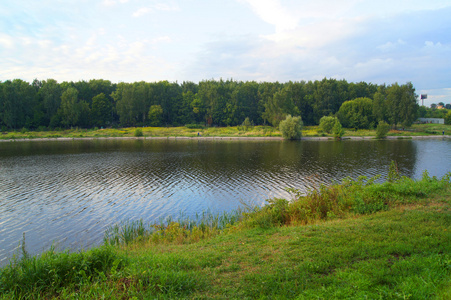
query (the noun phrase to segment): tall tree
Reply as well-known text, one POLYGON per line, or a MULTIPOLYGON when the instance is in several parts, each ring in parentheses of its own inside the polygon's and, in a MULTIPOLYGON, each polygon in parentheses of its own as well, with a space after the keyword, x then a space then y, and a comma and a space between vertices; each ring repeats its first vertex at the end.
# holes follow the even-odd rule
POLYGON ((299 116, 300 113, 298 108, 294 105, 292 94, 292 85, 285 85, 282 89, 276 92, 270 100, 266 103, 265 108, 265 115, 267 119, 272 125, 277 127, 281 121, 285 119, 287 115, 299 116))
POLYGON ((38 95, 42 102, 44 108, 45 116, 47 124, 47 127, 50 122, 51 118, 56 114, 61 103, 62 90, 60 86, 55 79, 49 79, 42 82, 42 86, 39 90, 38 95))
POLYGON ((15 129, 27 126, 27 123, 31 123, 33 116, 33 103, 36 93, 35 88, 25 81, 18 79, 14 79, 16 80, 3 82, 1 86, 0 97, 0 120, 7 128, 15 129))
POLYGON ((92 99, 92 119, 94 125, 99 126, 105 126, 111 122, 112 111, 112 107, 110 102, 104 93, 100 93, 92 99))
POLYGON ((400 123, 404 126, 410 126, 415 120, 417 116, 418 105, 417 100, 417 95, 415 94, 415 90, 412 84, 409 82, 406 84, 401 86, 397 83, 392 85, 387 88, 386 107, 387 114, 389 122, 396 127, 400 123))
POLYGON ((59 114, 61 115, 62 119, 61 123, 66 126, 76 126, 79 119, 81 113, 80 108, 78 101, 78 93, 77 89, 70 87, 62 93, 61 100, 61 105, 59 109, 59 114))

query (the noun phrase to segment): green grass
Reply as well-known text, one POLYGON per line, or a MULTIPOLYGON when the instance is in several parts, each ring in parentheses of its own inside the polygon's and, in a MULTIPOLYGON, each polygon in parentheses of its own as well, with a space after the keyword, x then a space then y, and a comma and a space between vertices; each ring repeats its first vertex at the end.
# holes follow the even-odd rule
POLYGON ((151 225, 138 221, 120 224, 107 232, 105 246, 78 253, 56 253, 52 250, 35 257, 29 257, 23 244, 22 257, 12 261, 10 265, 0 270, 0 299, 155 299, 212 299, 285 299, 451 299, 451 172, 439 179, 424 172, 422 179, 414 180, 399 176, 393 166, 385 183, 375 183, 376 178, 345 179, 342 183, 318 187, 306 195, 292 189, 293 200, 271 199, 265 207, 250 207, 245 211, 216 215, 205 213, 192 220, 184 217, 151 225))
MULTIPOLYGON (((199 132, 201 137, 282 137, 280 131, 276 128, 269 126, 254 126, 250 127, 246 130, 244 126, 226 127, 190 128, 188 127, 140 127, 120 128, 116 129, 112 128, 100 129, 80 129, 76 128, 57 131, 29 131, 23 130, 19 131, 1 132, 0 139, 19 139, 42 138, 55 138, 59 137, 74 138, 118 137, 197 137, 199 132)), ((387 136, 406 136, 410 137, 414 136, 437 135, 441 135, 444 130, 446 135, 451 135, 451 126, 447 125, 431 124, 416 124, 405 130, 390 130, 387 136)), ((328 137, 333 138, 333 135, 322 132, 317 126, 304 126, 302 132, 302 137, 328 137)), ((363 129, 358 130, 350 129, 346 129, 344 137, 349 137, 353 136, 360 137, 376 137, 376 131, 363 129)))

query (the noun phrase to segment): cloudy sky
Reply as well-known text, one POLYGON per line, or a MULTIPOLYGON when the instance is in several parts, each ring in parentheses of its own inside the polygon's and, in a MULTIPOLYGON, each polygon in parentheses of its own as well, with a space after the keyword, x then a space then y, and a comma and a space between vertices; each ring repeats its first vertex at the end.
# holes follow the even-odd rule
POLYGON ((426 104, 441 102, 451 103, 451 0, 257 0, 27 0, 16 0, 0 2, 0 81, 18 78, 31 82, 35 77, 41 80, 52 78, 60 82, 96 79, 107 79, 113 82, 156 81, 201 81, 207 79, 224 79, 286 82, 327 78, 345 79, 350 82, 370 82, 378 84, 411 81, 419 94, 428 93, 426 104))

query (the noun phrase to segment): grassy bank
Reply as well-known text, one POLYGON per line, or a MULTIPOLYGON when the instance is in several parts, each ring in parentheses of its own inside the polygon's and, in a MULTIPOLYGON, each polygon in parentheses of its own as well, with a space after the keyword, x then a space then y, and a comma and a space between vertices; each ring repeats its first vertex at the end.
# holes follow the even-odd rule
POLYGON ((29 257, 23 244, 21 258, 13 261, 0 271, 0 299, 66 299, 70 298, 91 299, 120 299, 187 298, 191 299, 230 298, 235 299, 262 298, 337 299, 450 299, 451 293, 451 172, 439 180, 425 172, 422 179, 415 181, 408 178, 400 178, 393 164, 386 182, 380 184, 363 177, 355 181, 347 179, 339 184, 314 189, 306 196, 292 189, 293 200, 271 199, 265 207, 249 207, 245 210, 223 215, 203 214, 194 220, 182 219, 160 224, 145 224, 141 222, 124 223, 112 228, 105 234, 105 246, 78 253, 60 253, 50 250, 37 257, 29 257))
MULTIPOLYGON (((197 137, 199 135, 203 137, 282 137, 280 131, 274 127, 266 126, 255 126, 247 128, 239 126, 237 127, 211 127, 207 128, 169 127, 120 128, 94 129, 74 129, 42 131, 28 131, 24 129, 18 131, 2 132, 0 135, 0 139, 23 139, 46 138, 56 138, 60 137, 73 138, 121 137, 132 137, 136 136, 153 137, 197 137)), ((405 130, 391 130, 387 136, 412 136, 441 135, 445 130, 445 135, 451 135, 451 126, 447 125, 431 124, 417 124, 405 130)), ((305 137, 332 137, 334 135, 321 132, 317 126, 305 126, 301 134, 305 137)), ((366 136, 372 137, 376 136, 376 130, 361 130, 347 129, 344 136, 346 137, 355 136, 361 137, 366 136)))

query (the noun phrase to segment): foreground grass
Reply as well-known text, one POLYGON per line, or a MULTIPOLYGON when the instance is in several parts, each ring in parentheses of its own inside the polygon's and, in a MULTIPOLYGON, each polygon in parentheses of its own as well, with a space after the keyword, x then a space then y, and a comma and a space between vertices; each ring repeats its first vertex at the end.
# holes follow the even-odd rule
MULTIPOLYGON (((269 126, 255 126, 246 128, 239 126, 235 127, 218 127, 200 128, 174 127, 144 127, 139 129, 144 137, 197 137, 198 133, 202 137, 282 137, 280 131, 276 128, 269 126)), ((0 135, 0 139, 21 139, 44 138, 56 138, 60 137, 73 138, 123 137, 135 137, 137 128, 131 127, 129 128, 120 128, 116 129, 112 128, 102 129, 69 129, 57 131, 28 131, 24 129, 20 131, 4 132, 0 135)), ((447 125, 433 124, 416 124, 405 130, 391 130, 387 136, 413 136, 442 135, 444 130, 445 135, 451 135, 451 126, 447 125)), ((317 126, 304 126, 302 133, 303 137, 332 137, 334 135, 321 132, 317 126)), ((376 130, 362 130, 346 129, 344 137, 356 136, 361 137, 365 136, 376 137, 376 130)))
POLYGON ((263 208, 252 208, 246 213, 241 213, 241 220, 229 219, 229 226, 219 218, 201 218, 199 223, 175 221, 169 223, 147 227, 141 223, 112 230, 106 237, 106 245, 89 251, 71 254, 49 251, 38 257, 28 257, 24 248, 23 257, 0 271, 0 291, 2 299, 66 299, 70 298, 89 299, 170 299, 179 298, 202 299, 218 298, 245 299, 257 298, 344 299, 451 299, 451 173, 438 180, 425 172, 422 179, 417 181, 399 177, 392 165, 387 182, 378 185, 373 179, 360 178, 356 181, 347 180, 329 187, 319 187, 308 195, 302 195, 292 189, 294 199, 290 202, 283 199, 273 199, 263 208), (133 240, 120 239, 127 232, 137 233, 133 240))

